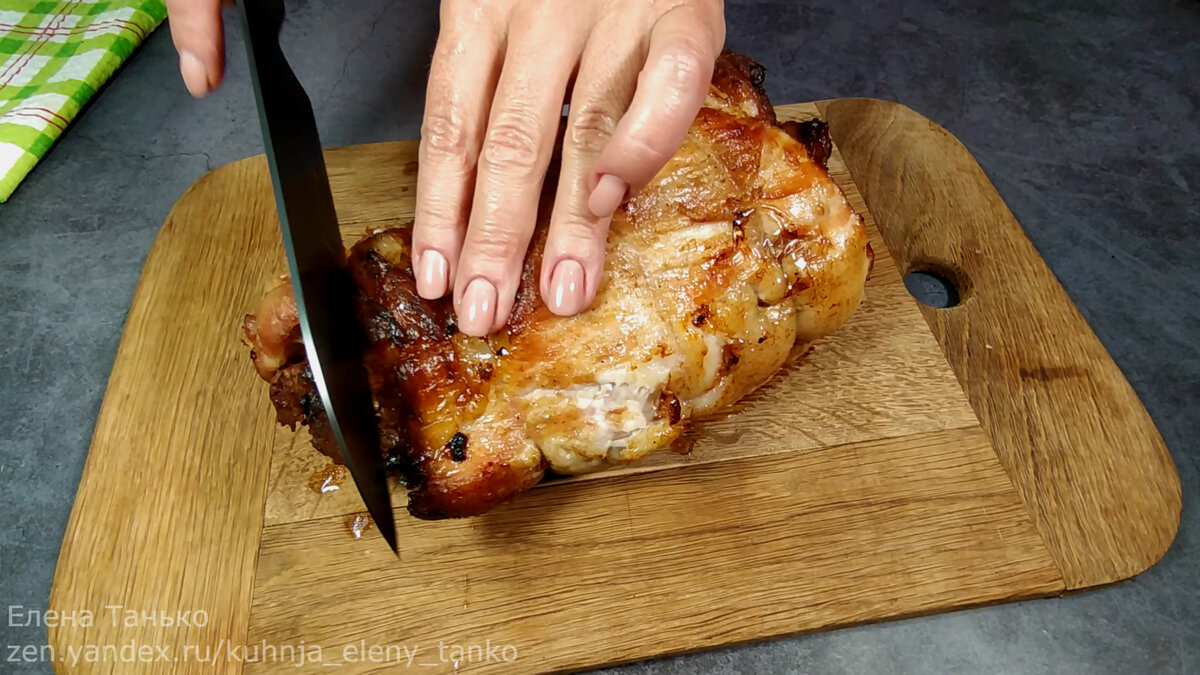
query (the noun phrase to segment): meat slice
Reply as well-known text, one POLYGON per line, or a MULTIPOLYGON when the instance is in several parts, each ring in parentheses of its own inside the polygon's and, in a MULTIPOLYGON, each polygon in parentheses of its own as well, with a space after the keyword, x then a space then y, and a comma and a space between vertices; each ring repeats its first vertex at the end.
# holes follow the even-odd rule
MULTIPOLYGON (((409 486, 409 512, 428 519, 475 516, 535 485, 546 470, 575 475, 637 460, 673 443, 689 420, 711 415, 763 385, 811 342, 838 329, 859 306, 872 259, 863 223, 826 172, 829 138, 821 121, 780 125, 761 88, 762 69, 745 57, 725 52, 717 62, 708 97, 677 154, 645 188, 625 202, 614 217, 608 241, 606 267, 593 307, 569 319, 551 314, 537 295, 543 222, 527 258, 514 312, 506 328, 482 340, 456 332, 449 299, 433 302, 417 297, 408 248, 409 230, 403 227, 373 233, 350 249, 349 265, 359 291, 357 310, 371 344, 364 357, 378 409, 383 453, 409 486)), ((280 424, 308 424, 317 450, 339 458, 304 360, 289 285, 285 282, 268 294, 257 314, 245 317, 245 332, 258 373, 268 381, 280 424)))

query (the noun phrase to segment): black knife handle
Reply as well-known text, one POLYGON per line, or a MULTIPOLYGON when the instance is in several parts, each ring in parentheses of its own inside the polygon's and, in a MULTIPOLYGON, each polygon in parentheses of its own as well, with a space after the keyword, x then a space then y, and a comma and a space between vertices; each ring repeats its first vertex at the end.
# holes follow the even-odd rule
POLYGON ((256 25, 260 25, 264 33, 269 32, 274 33, 277 37, 280 32, 285 16, 285 8, 282 0, 242 0, 241 4, 251 4, 258 13, 256 25))

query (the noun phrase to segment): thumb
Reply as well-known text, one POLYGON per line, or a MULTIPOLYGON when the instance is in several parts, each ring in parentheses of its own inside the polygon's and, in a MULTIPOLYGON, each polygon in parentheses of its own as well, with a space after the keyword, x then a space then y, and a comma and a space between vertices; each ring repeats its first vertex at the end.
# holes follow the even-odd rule
POLYGON ((224 71, 224 47, 221 0, 166 0, 170 29, 173 42, 179 54, 181 75, 190 93, 198 98, 207 94, 217 87, 222 79, 224 71))
POLYGON ((679 148, 706 97, 723 32, 718 36, 705 12, 688 3, 672 9, 659 18, 652 30, 646 62, 639 76, 636 92, 630 106, 596 161, 588 207, 595 216, 603 218, 611 215, 627 195, 640 189, 666 164, 679 148))

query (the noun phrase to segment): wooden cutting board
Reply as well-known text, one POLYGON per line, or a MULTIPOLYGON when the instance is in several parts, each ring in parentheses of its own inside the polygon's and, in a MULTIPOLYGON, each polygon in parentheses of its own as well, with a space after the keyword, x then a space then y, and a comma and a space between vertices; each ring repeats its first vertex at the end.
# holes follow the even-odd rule
MULTIPOLYGON (((320 495, 308 482, 328 464, 298 435, 276 425, 265 384, 255 376, 239 334, 240 321, 284 266, 267 167, 261 155, 211 172, 189 189, 171 212, 149 256, 128 319, 62 548, 49 606, 65 617, 47 630, 63 672, 299 672, 377 672, 411 664, 433 673, 576 669, 862 622, 1060 593, 1125 580, 1157 562, 1174 538, 1182 508, 1179 482, 1167 450, 1139 400, 966 149, 938 125, 895 103, 857 99, 779 107, 781 118, 825 117, 838 148, 830 170, 869 224, 877 259, 865 303, 847 326, 729 415, 696 428, 690 455, 666 453, 622 471, 546 484, 481 518, 447 522, 419 522, 397 509, 400 556, 393 556, 379 536, 351 537, 346 522, 364 509, 350 481, 320 495), (948 310, 920 306, 905 291, 902 274, 931 269, 954 281, 963 301, 948 310)), ((330 149, 327 160, 346 239, 411 216, 416 168, 414 142, 330 149)))

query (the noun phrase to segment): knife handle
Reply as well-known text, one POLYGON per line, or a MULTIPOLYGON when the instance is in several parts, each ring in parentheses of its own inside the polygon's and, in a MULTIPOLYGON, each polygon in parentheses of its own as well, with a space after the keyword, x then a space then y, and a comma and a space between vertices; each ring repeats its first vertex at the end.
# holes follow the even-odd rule
POLYGON ((262 17, 264 24, 264 31, 269 26, 277 37, 280 34, 285 16, 285 9, 283 0, 250 0, 261 5, 262 17))
MULTIPOLYGON (((247 31, 253 31, 261 37, 271 36, 270 42, 275 48, 279 46, 278 37, 281 32, 285 14, 283 0, 237 0, 237 5, 242 15, 243 25, 247 31)), ((280 59, 286 63, 280 48, 279 53, 280 59)))

